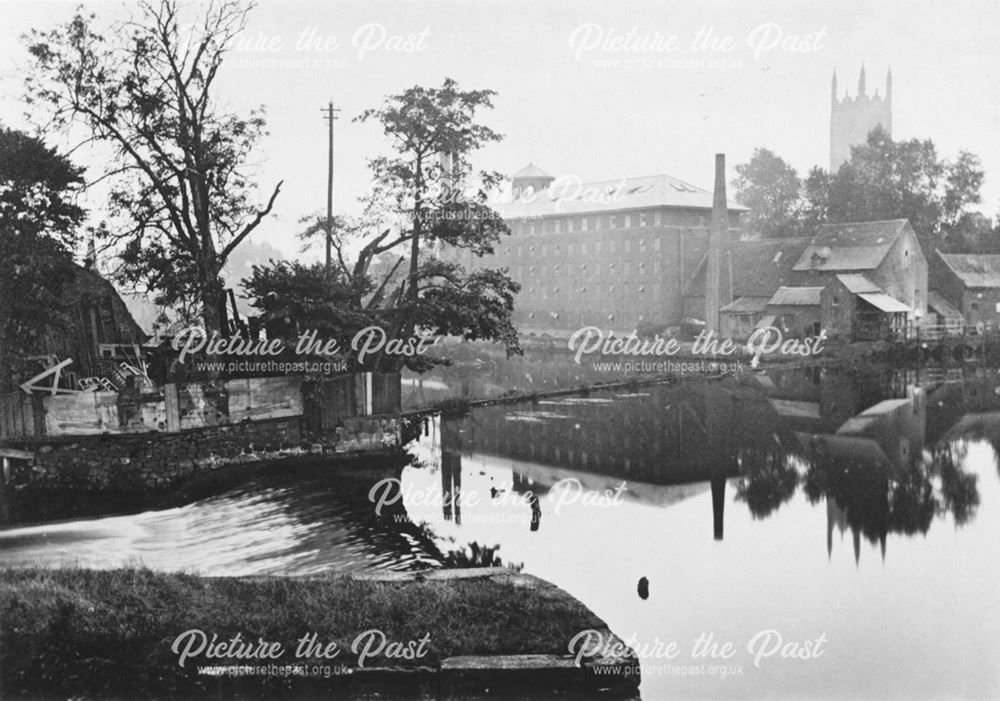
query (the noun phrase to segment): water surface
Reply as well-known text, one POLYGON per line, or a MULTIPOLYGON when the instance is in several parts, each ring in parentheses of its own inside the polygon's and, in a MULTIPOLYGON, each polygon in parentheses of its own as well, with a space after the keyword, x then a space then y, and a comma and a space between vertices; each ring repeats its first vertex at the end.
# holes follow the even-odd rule
POLYGON ((429 420, 407 466, 338 474, 334 469, 260 477, 226 494, 171 510, 11 529, 0 533, 0 550, 6 563, 52 565, 67 562, 105 567, 127 562, 224 575, 269 573, 291 575, 378 568, 405 569, 476 564, 508 564, 553 582, 583 601, 619 635, 650 653, 642 658, 643 698, 1000 698, 999 540, 1000 528, 1000 374, 988 369, 931 373, 874 368, 862 372, 812 368, 707 382, 596 394, 477 409, 465 418, 429 420), (790 653, 822 651, 811 659, 764 656, 756 667, 748 642, 763 631, 790 653), (733 649, 729 658, 694 658, 691 645, 698 638, 733 649), (401 498, 378 513, 370 499, 371 489, 401 498), (675 642, 679 655, 669 660, 651 653, 675 642))

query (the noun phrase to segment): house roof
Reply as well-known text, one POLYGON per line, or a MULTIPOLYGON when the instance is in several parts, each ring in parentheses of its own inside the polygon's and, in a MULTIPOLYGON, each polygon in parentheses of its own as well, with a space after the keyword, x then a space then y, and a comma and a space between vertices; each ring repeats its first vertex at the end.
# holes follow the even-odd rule
POLYGON ((527 178, 553 178, 553 177, 533 164, 534 163, 530 163, 512 175, 512 179, 527 178))
POLYGON ((768 306, 819 306, 823 287, 797 287, 783 286, 778 288, 768 302, 768 306))
POLYGON ((967 288, 1000 288, 1000 255, 972 254, 947 254, 939 253, 940 258, 948 267, 963 283, 967 288))
POLYGON ((822 225, 793 268, 797 271, 819 270, 824 271, 849 271, 872 270, 880 265, 898 238, 910 224, 906 219, 881 221, 822 225))
POLYGON ((764 296, 758 297, 741 297, 726 305, 720 309, 720 313, 756 313, 763 312, 766 308, 768 301, 768 297, 764 296))
POLYGON ((854 294, 866 293, 883 292, 880 287, 866 276, 862 274, 840 274, 835 276, 845 287, 850 292, 854 294))
POLYGON ((124 339, 140 343, 145 341, 148 335, 135 320, 114 285, 94 269, 74 264, 74 274, 73 281, 63 289, 62 297, 65 305, 75 305, 82 300, 91 300, 106 299, 110 301, 115 325, 124 339))
MULTIPOLYGON (((734 242, 731 247, 733 291, 734 297, 759 297, 770 298, 778 287, 792 284, 798 276, 791 271, 793 266, 809 243, 807 238, 785 238, 734 242)), ((686 296, 703 296, 705 288, 706 259, 703 259, 694 273, 685 291, 686 296)))
POLYGON ((838 463, 857 465, 874 471, 875 475, 884 478, 893 478, 896 474, 896 470, 886 454, 874 439, 840 434, 797 434, 803 445, 822 450, 822 454, 831 458, 838 463))
POLYGON ((882 292, 876 292, 874 293, 862 293, 857 296, 871 304, 881 311, 889 313, 908 313, 913 310, 907 305, 886 293, 882 292))
POLYGON ((933 311, 947 318, 953 318, 962 319, 964 315, 952 305, 936 290, 928 290, 927 306, 933 311))
MULTIPOLYGON (((523 195, 511 202, 498 203, 494 208, 505 219, 581 213, 623 211, 635 209, 666 207, 711 210, 713 203, 713 193, 668 175, 649 176, 583 183, 576 179, 556 180, 548 189, 523 195)), ((729 200, 728 211, 745 211, 745 207, 729 200)), ((540 175, 525 175, 524 171, 534 167, 528 166, 513 177, 540 177, 546 174, 537 169, 540 175)))

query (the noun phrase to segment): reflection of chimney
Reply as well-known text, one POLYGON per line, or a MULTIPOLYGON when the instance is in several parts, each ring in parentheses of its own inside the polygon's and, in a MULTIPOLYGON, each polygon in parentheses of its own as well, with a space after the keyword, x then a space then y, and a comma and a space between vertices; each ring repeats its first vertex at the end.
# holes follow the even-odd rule
POLYGON ((827 511, 827 544, 828 560, 832 558, 833 530, 834 527, 832 515, 832 510, 833 506, 830 498, 828 495, 826 499, 827 511))
POLYGON ((721 476, 711 478, 712 507, 713 512, 714 539, 719 541, 723 540, 724 530, 724 516, 725 494, 726 478, 721 476))
POLYGON ((856 527, 852 527, 853 545, 856 565, 859 565, 860 551, 860 540, 861 534, 859 528, 855 526, 856 527))
POLYGON ((715 179, 711 227, 709 233, 708 256, 706 270, 705 317, 707 329, 719 332, 719 309, 724 304, 728 304, 731 300, 723 301, 720 289, 721 266, 723 257, 723 249, 728 250, 729 227, 726 194, 725 171, 725 154, 715 154, 715 179))

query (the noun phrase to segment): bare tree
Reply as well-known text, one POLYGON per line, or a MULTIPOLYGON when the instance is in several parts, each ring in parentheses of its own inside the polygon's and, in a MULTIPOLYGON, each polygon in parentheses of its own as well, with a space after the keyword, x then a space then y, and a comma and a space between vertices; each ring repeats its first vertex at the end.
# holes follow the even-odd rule
POLYGON ((264 130, 263 106, 244 117, 218 107, 214 86, 229 46, 243 28, 252 5, 234 0, 211 1, 192 21, 182 20, 178 0, 150 0, 139 3, 136 17, 113 27, 106 37, 94 30, 95 16, 78 14, 68 23, 49 31, 33 31, 26 39, 34 63, 26 79, 28 102, 45 107, 56 126, 69 129, 74 124, 85 126, 91 140, 112 145, 115 157, 101 178, 111 178, 110 213, 121 225, 102 229, 110 244, 118 247, 122 262, 118 277, 154 291, 159 302, 170 305, 198 302, 207 332, 222 330, 223 286, 220 273, 229 255, 270 213, 281 188, 279 181, 263 203, 258 202, 249 159, 264 130))

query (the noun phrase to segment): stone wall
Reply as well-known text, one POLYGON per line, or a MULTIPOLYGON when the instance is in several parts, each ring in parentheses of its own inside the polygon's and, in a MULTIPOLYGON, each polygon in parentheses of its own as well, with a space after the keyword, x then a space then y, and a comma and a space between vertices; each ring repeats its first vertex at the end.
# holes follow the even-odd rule
POLYGON ((15 446, 34 455, 32 460, 11 460, 1 496, 7 503, 0 513, 7 513, 12 521, 68 517, 73 515, 128 511, 147 507, 152 500, 196 479, 225 468, 262 465, 295 459, 312 458, 336 461, 339 456, 359 456, 398 451, 400 443, 400 420, 393 416, 344 418, 332 431, 314 432, 304 431, 302 416, 199 428, 173 433, 120 434, 26 441, 15 446))
POLYGON ((301 451, 299 418, 283 419, 213 427, 174 433, 164 433, 83 437, 35 446, 34 464, 21 464, 12 475, 12 484, 43 483, 55 486, 82 486, 90 488, 106 488, 121 485, 138 485, 153 487, 168 485, 201 472, 253 459, 261 459, 260 454, 301 451))

